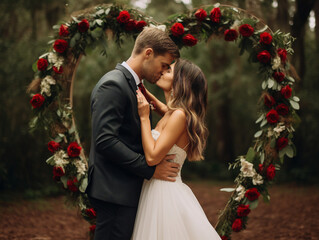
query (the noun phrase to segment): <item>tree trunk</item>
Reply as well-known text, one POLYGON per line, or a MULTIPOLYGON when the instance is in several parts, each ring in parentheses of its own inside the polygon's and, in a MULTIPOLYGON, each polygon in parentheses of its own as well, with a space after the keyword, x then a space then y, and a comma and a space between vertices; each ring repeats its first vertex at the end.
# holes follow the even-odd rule
MULTIPOLYGON (((310 12, 314 7, 316 0, 306 0, 308 1, 302 0, 297 0, 296 3, 296 12, 293 18, 293 24, 291 30, 291 32, 292 36, 297 38, 295 42, 293 44, 293 48, 295 51, 294 57, 292 60, 293 65, 296 67, 297 72, 302 80, 303 76, 304 77, 306 70, 305 57, 304 48, 305 30, 306 30, 305 26, 308 21, 308 19, 310 12)), ((302 84, 302 81, 299 82, 300 88, 302 84)))
POLYGON ((315 30, 315 36, 316 42, 317 52, 319 52, 319 1, 316 1, 314 8, 315 14, 315 18, 316 22, 314 23, 316 23, 315 30))
POLYGON ((276 28, 281 30, 283 32, 289 32, 290 28, 289 21, 289 14, 288 10, 290 6, 288 0, 279 0, 278 3, 277 11, 277 15, 275 23, 276 24, 276 28))

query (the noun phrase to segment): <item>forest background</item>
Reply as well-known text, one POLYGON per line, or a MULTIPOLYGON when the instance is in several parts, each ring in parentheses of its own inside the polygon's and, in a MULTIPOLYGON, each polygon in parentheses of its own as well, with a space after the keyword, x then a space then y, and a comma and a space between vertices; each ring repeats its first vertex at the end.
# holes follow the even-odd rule
MULTIPOLYGON (((0 87, 1 91, 0 100, 0 194, 14 193, 18 192, 24 196, 30 198, 61 193, 61 190, 52 179, 52 167, 47 165, 45 160, 51 155, 47 148, 48 137, 45 132, 40 130, 30 133, 28 123, 32 116, 32 110, 26 90, 33 77, 32 65, 38 57, 49 49, 48 41, 53 33, 52 26, 67 21, 73 12, 103 3, 112 3, 116 1, 96 0, 2 0, 0 4, 0 87)), ((236 43, 225 42, 222 38, 214 38, 207 43, 199 43, 195 47, 182 49, 182 57, 191 60, 203 69, 209 84, 209 98, 207 124, 210 132, 204 162, 186 163, 183 172, 184 178, 189 180, 210 179, 225 181, 232 181, 236 175, 237 171, 228 171, 228 163, 232 162, 239 155, 245 155, 253 140, 253 135, 259 129, 255 122, 258 117, 257 106, 261 90, 261 84, 257 74, 258 70, 257 66, 249 64, 246 55, 239 57, 239 49, 236 43)), ((319 137, 319 60, 319 0, 233 0, 219 2, 245 9, 263 20, 274 32, 278 29, 284 32, 290 32, 296 39, 293 46, 295 54, 289 59, 299 76, 295 85, 296 95, 301 98, 299 115, 301 122, 295 133, 294 141, 298 154, 292 159, 287 159, 275 178, 277 183, 291 182, 299 184, 315 184, 319 182, 318 170, 319 166, 319 150, 317 137, 319 137)), ((112 42, 108 42, 107 55, 102 57, 99 49, 91 51, 82 59, 77 72, 74 90, 74 113, 81 140, 87 155, 90 147, 90 95, 94 86, 103 74, 114 68, 116 64, 128 58, 134 43, 134 39, 126 39, 121 47, 112 42)), ((163 22, 172 14, 190 11, 203 5, 216 3, 218 1, 197 0, 127 0, 115 2, 139 9, 159 22, 163 22)), ((163 100, 161 90, 148 84, 147 87, 163 100)), ((155 118, 153 125, 159 119, 155 118)))

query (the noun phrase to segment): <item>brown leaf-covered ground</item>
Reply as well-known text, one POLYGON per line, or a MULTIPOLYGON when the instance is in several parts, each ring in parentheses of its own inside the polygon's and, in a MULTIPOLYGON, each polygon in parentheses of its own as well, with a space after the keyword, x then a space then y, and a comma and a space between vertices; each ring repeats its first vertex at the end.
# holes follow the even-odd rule
MULTIPOLYGON (((296 239, 301 240, 312 240, 319 239, 319 186, 299 186, 291 184, 270 187, 271 201, 269 204, 263 203, 260 198, 259 207, 251 212, 247 229, 239 233, 233 233, 232 240, 292 240, 296 239)), ((69 208, 64 205, 64 196, 34 200, 21 200, 12 202, 0 201, 0 240, 88 240, 88 223, 82 219, 75 208, 69 208)), ((210 221, 214 226, 217 221, 218 211, 223 208, 230 194, 218 191, 222 187, 232 187, 232 185, 227 183, 205 182, 192 182, 188 183, 199 200, 210 221)))

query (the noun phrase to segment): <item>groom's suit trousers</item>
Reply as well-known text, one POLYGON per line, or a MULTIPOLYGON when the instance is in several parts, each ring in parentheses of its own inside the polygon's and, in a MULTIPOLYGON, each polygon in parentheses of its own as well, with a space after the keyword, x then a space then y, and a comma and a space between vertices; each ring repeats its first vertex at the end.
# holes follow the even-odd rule
POLYGON ((95 210, 96 210, 97 216, 96 228, 94 236, 94 240, 130 240, 133 230, 137 209, 137 207, 130 207, 116 204, 103 201, 89 197, 89 200, 95 210))

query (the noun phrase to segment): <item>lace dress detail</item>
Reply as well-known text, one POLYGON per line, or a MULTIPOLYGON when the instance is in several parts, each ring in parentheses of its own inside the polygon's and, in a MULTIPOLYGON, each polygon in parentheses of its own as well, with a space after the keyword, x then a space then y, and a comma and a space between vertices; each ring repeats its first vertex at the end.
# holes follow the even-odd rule
MULTIPOLYGON (((170 182, 156 179, 144 180, 141 194, 133 233, 131 240, 220 240, 219 236, 208 220, 203 210, 195 196, 189 187, 182 182, 181 174, 180 170, 175 182, 170 182)), ((171 149, 168 154, 175 154, 176 158, 172 161, 180 164, 180 169, 182 168, 187 155, 184 149, 180 148, 175 144, 171 149)), ((160 135, 160 132, 152 129, 152 136, 156 141, 160 135)))

